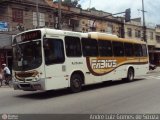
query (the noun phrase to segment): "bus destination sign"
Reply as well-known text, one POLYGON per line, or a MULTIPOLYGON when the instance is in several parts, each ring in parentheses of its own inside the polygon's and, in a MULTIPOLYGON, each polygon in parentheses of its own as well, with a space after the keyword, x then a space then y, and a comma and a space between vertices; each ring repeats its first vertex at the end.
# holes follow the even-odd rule
POLYGON ((41 39, 41 31, 39 30, 35 30, 37 31, 32 31, 24 33, 21 34, 15 37, 15 40, 17 40, 13 42, 21 42, 34 40, 39 39, 41 39))

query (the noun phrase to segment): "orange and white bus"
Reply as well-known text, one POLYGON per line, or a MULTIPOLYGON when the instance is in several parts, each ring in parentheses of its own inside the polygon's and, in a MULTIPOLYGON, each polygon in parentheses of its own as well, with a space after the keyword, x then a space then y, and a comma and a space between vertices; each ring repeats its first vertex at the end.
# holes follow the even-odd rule
POLYGON ((94 32, 84 33, 51 29, 47 28, 42 28, 40 29, 36 29, 23 32, 15 36, 13 43, 13 67, 14 85, 14 89, 27 90, 50 90, 55 89, 70 88, 74 92, 79 92, 83 85, 93 84, 111 80, 116 80, 121 79, 130 81, 134 79, 134 77, 139 75, 143 75, 147 73, 149 69, 149 60, 147 48, 146 43, 142 41, 119 38, 117 36, 103 33, 94 32))

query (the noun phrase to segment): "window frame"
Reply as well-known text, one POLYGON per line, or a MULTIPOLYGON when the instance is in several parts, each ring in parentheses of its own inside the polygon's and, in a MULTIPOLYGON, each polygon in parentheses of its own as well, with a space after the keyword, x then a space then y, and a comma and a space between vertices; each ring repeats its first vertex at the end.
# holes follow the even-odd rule
MULTIPOLYGON (((46 66, 56 64, 61 64, 65 62, 65 58, 64 49, 64 44, 62 39, 56 38, 45 38, 43 41, 43 45, 44 55, 45 65, 48 65, 46 66), (49 53, 45 51, 45 46, 46 42, 45 44, 46 40, 45 42, 46 39, 53 42, 57 41, 61 44, 60 48, 61 46, 60 50, 61 48, 61 54, 62 54, 61 58, 57 58, 59 57, 57 56, 56 55, 57 59, 56 57, 55 61, 51 61, 54 59, 50 60, 47 64, 46 61, 46 52, 47 54, 49 53), (62 60, 59 60, 60 59, 62 60)), ((55 50, 55 46, 53 49, 55 50)), ((49 43, 51 43, 50 41, 49 43)), ((49 50, 51 50, 50 48, 49 50)))
POLYGON ((154 40, 154 32, 150 32, 150 40, 154 40))
POLYGON ((135 32, 135 36, 136 38, 140 38, 141 36, 141 31, 136 29, 135 32))
POLYGON ((142 47, 141 44, 134 44, 133 46, 134 46, 134 55, 135 57, 142 57, 143 55, 142 47), (140 47, 138 48, 138 51, 137 48, 135 48, 137 46, 140 47), (137 51, 140 52, 137 54, 137 51), (139 48, 141 48, 139 49, 139 48), (141 50, 140 49, 141 49, 141 50))
POLYGON ((98 40, 98 44, 99 54, 100 57, 112 57, 113 55, 112 41, 108 40, 98 40), (106 51, 106 54, 104 54, 104 51, 106 51), (112 48, 110 49, 110 51, 108 47, 112 48), (101 42, 102 42, 102 43, 101 44, 101 42), (102 49, 102 47, 103 47, 103 48, 102 49), (110 54, 107 54, 108 53, 110 54))
POLYGON ((12 21, 14 22, 23 23, 23 17, 24 19, 23 14, 23 9, 16 8, 12 8, 12 21))
POLYGON ((147 57, 148 55, 147 48, 146 44, 142 44, 141 47, 142 45, 142 51, 143 57, 147 57))
POLYGON ((127 28, 127 33, 128 37, 132 37, 132 29, 131 28, 127 28))
POLYGON ((124 42, 124 48, 125 56, 128 57, 133 57, 134 55, 134 47, 132 43, 124 42), (131 53, 127 54, 125 54, 129 51, 133 52, 130 54, 131 53), (130 44, 132 46, 129 46, 130 44), (128 46, 126 46, 127 44, 128 46), (126 48, 127 48, 127 49, 126 50, 126 48))
POLYGON ((98 47, 98 41, 96 39, 86 38, 81 38, 82 46, 82 50, 84 58, 85 57, 95 57, 99 56, 98 47), (83 47, 87 47, 85 46, 87 45, 91 45, 91 46, 87 46, 88 47, 93 47, 89 50, 88 48, 87 49, 83 47), (95 44, 97 45, 92 45, 90 44, 95 44), (95 51, 91 51, 94 49, 95 49, 95 51), (93 48, 94 47, 96 48, 93 48))
POLYGON ((123 42, 119 42, 119 41, 112 41, 112 47, 113 47, 113 55, 114 55, 114 57, 124 57, 125 53, 124 53, 125 51, 124 51, 124 43, 123 42), (122 55, 121 54, 117 54, 119 50, 119 53, 120 53, 120 48, 114 48, 117 47, 117 46, 119 43, 121 44, 121 49, 123 53, 122 55), (116 53, 116 56, 115 53, 116 53), (116 46, 115 46, 116 45, 116 46), (117 53, 116 53, 117 52, 117 53))
POLYGON ((67 58, 68 57, 82 57, 82 48, 81 41, 79 37, 65 36, 64 40, 65 44, 65 49, 67 58), (67 48, 69 44, 66 42, 69 42, 69 40, 71 40, 70 43, 70 46, 72 43, 72 45, 76 44, 74 43, 77 39, 78 43, 77 46, 71 46, 74 47, 74 50, 69 49, 71 50, 69 52, 68 49, 70 48, 67 48), (76 52, 76 48, 77 50, 78 55, 77 53, 76 55, 76 53, 71 55, 69 54, 74 51, 75 52, 76 52), (70 39, 67 38, 71 37, 70 38, 70 39), (79 46, 79 49, 77 49, 78 48, 79 46), (68 45, 67 46, 67 44, 68 44, 68 45), (78 53, 78 52, 79 52, 80 53, 78 53))

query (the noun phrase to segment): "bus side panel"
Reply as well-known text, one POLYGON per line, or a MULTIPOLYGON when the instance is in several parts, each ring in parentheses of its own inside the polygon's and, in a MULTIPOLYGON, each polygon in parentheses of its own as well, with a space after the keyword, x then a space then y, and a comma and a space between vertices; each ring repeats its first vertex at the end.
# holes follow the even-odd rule
POLYGON ((88 59, 90 58, 86 58, 85 67, 86 80, 85 83, 87 84, 98 83, 102 82, 102 76, 100 75, 95 75, 92 70, 92 66, 89 66, 92 64, 91 60, 88 59))
POLYGON ((52 64, 54 65, 45 66, 46 78, 46 90, 57 89, 65 88, 68 87, 68 82, 65 76, 66 74, 65 67, 67 67, 63 64, 52 64))
POLYGON ((126 71, 127 65, 122 65, 124 66, 121 66, 108 73, 102 76, 104 77, 102 77, 103 81, 113 80, 111 81, 117 80, 121 80, 122 78, 126 78, 127 74, 127 69, 126 71))
POLYGON ((143 64, 145 65, 137 65, 135 71, 135 76, 138 76, 147 74, 148 70, 149 72, 148 64, 143 64), (143 68, 143 69, 142 70, 142 68, 143 68))
POLYGON ((148 57, 139 57, 138 59, 136 58, 139 62, 139 64, 136 64, 135 67, 135 76, 138 76, 147 74, 147 73, 149 70, 149 62, 147 61, 149 61, 148 57))
MULTIPOLYGON (((83 73, 84 77, 84 84, 91 84, 101 82, 101 76, 96 76, 90 73, 90 72, 86 64, 86 58, 82 57, 78 58, 79 59, 75 58, 67 58, 67 73, 70 77, 71 79, 71 75, 77 71, 79 71, 83 73)), ((70 80, 69 82, 69 87, 70 85, 70 80)))

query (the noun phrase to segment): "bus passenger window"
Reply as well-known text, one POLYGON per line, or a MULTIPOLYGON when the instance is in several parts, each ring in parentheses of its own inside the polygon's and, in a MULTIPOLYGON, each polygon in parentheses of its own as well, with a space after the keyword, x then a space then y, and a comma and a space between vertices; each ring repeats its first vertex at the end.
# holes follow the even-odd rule
POLYGON ((48 65, 56 63, 63 63, 65 58, 64 57, 64 51, 63 44, 62 40, 58 39, 45 39, 44 42, 44 47, 45 61, 46 65, 48 65))
POLYGON ((66 54, 68 57, 81 57, 82 55, 81 47, 80 38, 76 37, 74 37, 66 36, 65 39, 66 54))
POLYGON ((121 42, 112 42, 114 55, 115 57, 124 56, 124 50, 123 43, 121 42))
POLYGON ((82 44, 83 54, 85 57, 90 56, 95 56, 93 57, 98 56, 98 47, 97 40, 96 39, 82 38, 82 44))
POLYGON ((134 44, 134 52, 135 56, 139 57, 143 56, 142 50, 142 46, 139 44, 134 44))
POLYGON ((147 54, 147 48, 145 44, 142 45, 143 56, 145 56, 146 58, 147 54))
POLYGON ((111 41, 100 40, 98 41, 99 53, 101 57, 109 56, 112 56, 113 55, 112 52, 112 46, 111 41))
POLYGON ((129 43, 124 43, 125 52, 125 56, 129 57, 134 56, 133 44, 129 43))

